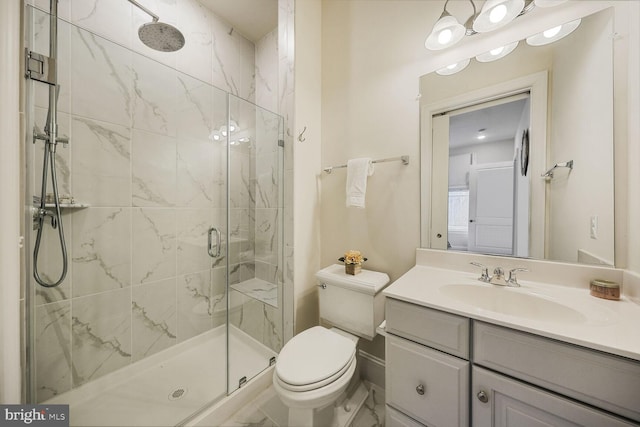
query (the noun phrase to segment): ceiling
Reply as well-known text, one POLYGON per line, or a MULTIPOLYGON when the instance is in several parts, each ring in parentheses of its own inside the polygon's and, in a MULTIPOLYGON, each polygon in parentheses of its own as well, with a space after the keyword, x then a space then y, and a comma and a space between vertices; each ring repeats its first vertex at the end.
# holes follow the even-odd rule
POLYGON ((230 23, 234 29, 236 31, 255 43, 273 29, 277 27, 278 15, 278 0, 199 0, 203 5, 230 23))
POLYGON ((516 134, 526 100, 522 99, 516 101, 452 116, 450 119, 450 148, 468 146, 468 145, 501 141, 508 140, 513 140, 516 134), (487 136, 482 141, 477 139, 479 129, 486 129, 483 133, 487 136))

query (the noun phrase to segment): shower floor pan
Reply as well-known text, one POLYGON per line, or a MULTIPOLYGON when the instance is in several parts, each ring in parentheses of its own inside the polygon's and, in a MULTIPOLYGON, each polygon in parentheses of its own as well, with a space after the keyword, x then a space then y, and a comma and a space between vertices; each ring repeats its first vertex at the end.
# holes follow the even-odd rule
MULTIPOLYGON (((226 395, 226 326, 222 325, 214 329, 91 382, 48 400, 43 404, 70 404, 70 426, 174 426, 203 408, 226 395)), ((241 377, 250 378, 268 367, 270 358, 276 356, 274 352, 232 325, 230 329, 230 388, 235 390, 241 377)))

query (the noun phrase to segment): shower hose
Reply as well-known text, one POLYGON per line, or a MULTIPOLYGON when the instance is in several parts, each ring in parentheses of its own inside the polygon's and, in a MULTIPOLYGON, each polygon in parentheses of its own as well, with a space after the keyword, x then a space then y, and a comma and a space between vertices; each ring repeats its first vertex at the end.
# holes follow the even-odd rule
POLYGON ((66 276, 68 267, 68 255, 64 235, 60 204, 58 194, 58 190, 55 161, 55 143, 46 140, 44 150, 41 193, 40 202, 40 206, 37 212, 37 235, 35 245, 33 258, 34 266, 33 270, 35 279, 38 284, 44 287, 51 288, 59 286, 64 280, 66 276), (63 261, 62 272, 57 280, 48 282, 40 276, 38 268, 38 258, 41 246, 42 236, 44 229, 44 223, 47 216, 51 217, 51 225, 55 230, 57 227, 63 261), (50 168, 54 199, 55 211, 51 212, 46 209, 46 199, 47 177, 49 166, 50 161, 50 168))

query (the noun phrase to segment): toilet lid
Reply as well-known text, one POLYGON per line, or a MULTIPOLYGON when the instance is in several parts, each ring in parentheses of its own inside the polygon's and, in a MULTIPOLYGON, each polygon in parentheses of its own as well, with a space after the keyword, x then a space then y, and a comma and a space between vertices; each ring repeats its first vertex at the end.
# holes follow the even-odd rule
POLYGON ((302 386, 317 383, 334 376, 343 370, 352 360, 355 354, 356 346, 355 342, 341 335, 320 326, 316 326, 297 335, 288 342, 280 352, 276 366, 276 373, 281 381, 294 386, 302 386))

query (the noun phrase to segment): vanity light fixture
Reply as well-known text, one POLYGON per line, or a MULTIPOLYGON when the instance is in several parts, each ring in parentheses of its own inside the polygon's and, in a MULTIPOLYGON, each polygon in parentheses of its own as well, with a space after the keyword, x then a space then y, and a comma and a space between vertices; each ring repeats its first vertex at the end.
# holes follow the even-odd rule
POLYGON ((478 14, 475 4, 473 0, 468 0, 474 10, 463 26, 455 17, 451 15, 447 9, 448 0, 446 0, 443 11, 439 18, 433 27, 425 42, 425 47, 430 50, 441 50, 454 45, 464 38, 465 35, 470 36, 479 33, 492 31, 506 25, 517 17, 526 13, 534 8, 534 0, 487 0, 482 9, 478 14))
POLYGON ((565 24, 554 27, 542 32, 529 37, 526 40, 527 44, 534 46, 540 46, 552 43, 563 38, 571 33, 576 29, 577 29, 581 22, 581 19, 578 19, 565 24))
POLYGON ((523 11, 525 4, 525 0, 487 0, 478 16, 473 20, 473 30, 479 33, 489 32, 500 28, 506 25, 512 21, 523 11))
POLYGON ((519 42, 517 41, 512 43, 493 49, 480 55, 476 56, 476 60, 480 62, 489 62, 497 60, 502 58, 506 56, 514 50, 518 46, 519 42))
POLYGON ((445 76, 454 74, 461 71, 465 68, 467 67, 470 62, 470 58, 463 60, 443 68, 436 71, 437 74, 445 76))

